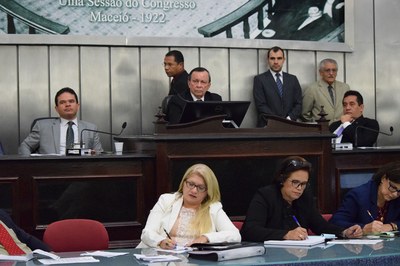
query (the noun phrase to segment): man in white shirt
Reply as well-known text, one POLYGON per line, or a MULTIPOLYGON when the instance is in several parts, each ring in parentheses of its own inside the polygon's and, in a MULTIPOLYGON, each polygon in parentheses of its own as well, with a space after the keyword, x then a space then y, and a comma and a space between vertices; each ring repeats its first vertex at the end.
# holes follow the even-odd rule
MULTIPOLYGON (((60 117, 55 119, 48 119, 38 120, 33 127, 30 133, 27 137, 21 144, 19 148, 19 154, 28 155, 34 152, 42 154, 61 154, 65 155, 66 151, 67 137, 67 133, 70 120, 72 123, 72 136, 70 135, 73 139, 72 143, 81 143, 80 137, 83 129, 97 130, 97 127, 91 123, 77 119, 77 113, 80 107, 77 95, 73 89, 67 87, 58 91, 55 97, 55 109, 60 117)), ((84 143, 86 149, 91 149, 102 153, 103 149, 97 132, 87 131, 82 136, 82 143, 84 143)))

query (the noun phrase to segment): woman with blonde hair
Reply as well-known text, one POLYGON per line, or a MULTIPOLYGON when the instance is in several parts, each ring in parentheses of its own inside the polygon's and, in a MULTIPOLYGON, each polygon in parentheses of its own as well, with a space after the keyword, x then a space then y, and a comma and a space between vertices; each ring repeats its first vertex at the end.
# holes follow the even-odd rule
POLYGON ((222 208, 220 192, 218 182, 216 177, 212 170, 206 165, 202 164, 195 164, 187 170, 182 179, 177 192, 164 194, 159 197, 158 201, 150 212, 146 225, 142 232, 141 242, 136 248, 155 247, 160 247, 164 249, 173 249, 176 245, 183 246, 189 246, 195 243, 240 242, 241 238, 239 231, 233 224, 222 208))

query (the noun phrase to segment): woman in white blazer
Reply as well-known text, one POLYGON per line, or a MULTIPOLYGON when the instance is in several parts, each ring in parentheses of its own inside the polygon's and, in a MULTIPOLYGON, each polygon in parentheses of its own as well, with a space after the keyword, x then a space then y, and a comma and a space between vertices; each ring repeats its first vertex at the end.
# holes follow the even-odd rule
POLYGON ((220 194, 218 182, 216 177, 212 170, 207 166, 203 164, 195 164, 187 170, 182 179, 177 192, 164 194, 159 197, 158 201, 150 212, 146 225, 142 232, 141 242, 136 248, 156 247, 160 247, 164 249, 172 249, 176 246, 189 246, 195 243, 240 242, 241 238, 239 231, 233 224, 222 208, 220 200, 220 194))

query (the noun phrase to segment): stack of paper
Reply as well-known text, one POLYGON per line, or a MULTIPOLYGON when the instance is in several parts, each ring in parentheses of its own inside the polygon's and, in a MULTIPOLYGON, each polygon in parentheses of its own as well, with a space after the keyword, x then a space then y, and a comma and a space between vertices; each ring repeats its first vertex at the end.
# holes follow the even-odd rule
POLYGON ((132 254, 134 255, 136 259, 147 262, 151 263, 158 262, 178 261, 180 261, 182 260, 178 257, 171 255, 151 255, 151 256, 139 254, 132 254))
POLYGON ((272 240, 264 241, 264 245, 271 246, 312 246, 324 243, 326 238, 323 236, 308 236, 308 238, 304 240, 272 240))
POLYGON ((92 263, 99 262, 99 260, 89 256, 85 256, 83 257, 73 257, 54 259, 39 259, 38 261, 43 264, 46 265, 63 264, 82 263, 92 263))

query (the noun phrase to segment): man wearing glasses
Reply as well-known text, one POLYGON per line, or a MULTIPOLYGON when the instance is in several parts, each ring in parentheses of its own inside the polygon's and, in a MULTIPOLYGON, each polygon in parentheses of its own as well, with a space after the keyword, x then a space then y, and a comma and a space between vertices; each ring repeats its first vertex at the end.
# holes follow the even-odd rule
POLYGON ((177 95, 172 96, 168 104, 167 115, 166 120, 171 124, 176 124, 180 122, 180 118, 184 109, 186 102, 191 101, 222 101, 222 97, 218 94, 212 93, 208 91, 211 86, 211 76, 209 72, 206 68, 201 67, 197 67, 190 71, 188 78, 187 83, 190 89, 186 91, 177 95))
POLYGON ((302 119, 306 122, 314 122, 320 118, 319 114, 321 111, 321 106, 323 106, 324 110, 327 115, 325 119, 330 120, 329 125, 335 121, 340 120, 342 113, 342 100, 345 92, 351 88, 345 83, 336 80, 338 65, 336 60, 327 58, 329 59, 324 59, 320 62, 319 67, 320 80, 312 84, 303 91, 302 114, 302 119))

